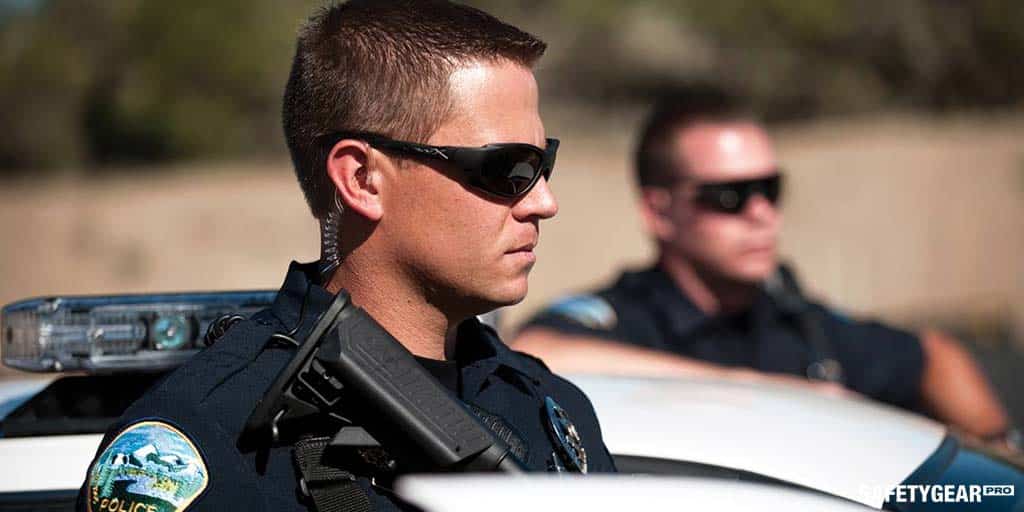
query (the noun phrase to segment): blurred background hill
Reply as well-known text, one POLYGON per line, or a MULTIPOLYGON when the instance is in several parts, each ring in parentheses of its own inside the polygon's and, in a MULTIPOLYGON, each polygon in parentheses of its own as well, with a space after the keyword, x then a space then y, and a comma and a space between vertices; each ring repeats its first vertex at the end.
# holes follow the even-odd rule
MULTIPOLYGON (((507 330, 550 298, 606 280, 620 267, 643 264, 650 254, 634 212, 629 163, 633 134, 646 107, 656 96, 715 86, 748 98, 776 133, 789 179, 783 247, 815 294, 855 314, 878 316, 907 325, 938 324, 953 329, 976 348, 1004 390, 1019 388, 1021 361, 1010 340, 1024 338, 1024 70, 1024 7, 1019 0, 636 0, 482 0, 471 2, 540 36, 550 44, 538 71, 548 132, 564 140, 553 187, 561 202, 561 214, 546 225, 527 301, 504 312, 507 330)), ((46 294, 275 287, 288 260, 317 257, 317 231, 294 182, 280 131, 280 100, 298 27, 320 2, 308 1, 0 0, 0 226, 0 303, 46 294)))

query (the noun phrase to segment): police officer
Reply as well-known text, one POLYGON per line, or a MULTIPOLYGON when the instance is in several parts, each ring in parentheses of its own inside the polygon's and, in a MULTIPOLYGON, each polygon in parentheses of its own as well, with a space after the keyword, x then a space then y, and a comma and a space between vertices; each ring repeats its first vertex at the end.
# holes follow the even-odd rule
MULTIPOLYGON (((478 10, 438 0, 353 1, 321 10, 302 28, 284 98, 284 129, 299 183, 323 231, 322 259, 316 264, 292 264, 272 307, 230 327, 224 335, 133 404, 104 438, 79 496, 80 511, 390 509, 402 503, 389 490, 391 460, 342 460, 310 470, 296 446, 283 441, 250 451, 237 447, 246 420, 338 292, 343 290, 502 438, 529 470, 614 471, 591 404, 577 388, 551 373, 538 360, 510 350, 474 316, 524 299, 541 221, 555 215, 558 206, 547 184, 558 142, 547 138, 538 111, 538 90, 531 68, 545 50, 545 43, 478 10), (340 488, 324 498, 323 485, 340 488)), ((302 427, 314 432, 323 426, 314 421, 302 427)))
POLYGON ((813 387, 833 394, 844 388, 902 408, 922 410, 967 432, 983 437, 1000 435, 1008 426, 1005 412, 970 356, 953 340, 939 332, 912 333, 873 322, 857 321, 803 297, 791 273, 779 266, 776 243, 783 218, 778 208, 784 183, 771 142, 762 127, 723 93, 703 91, 662 102, 652 112, 640 137, 634 165, 641 192, 640 210, 647 230, 659 250, 657 261, 651 268, 623 273, 610 287, 556 301, 526 324, 513 346, 539 356, 559 371, 587 371, 651 374, 707 374, 758 381, 824 382, 813 387))

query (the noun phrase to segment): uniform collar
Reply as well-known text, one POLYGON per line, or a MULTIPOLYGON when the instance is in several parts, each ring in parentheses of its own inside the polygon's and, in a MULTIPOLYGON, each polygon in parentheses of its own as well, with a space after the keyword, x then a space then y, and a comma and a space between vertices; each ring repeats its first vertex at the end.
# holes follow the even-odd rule
POLYGON ((624 273, 617 285, 628 288, 632 294, 642 295, 643 299, 675 337, 683 337, 697 329, 711 318, 700 310, 676 284, 670 275, 659 266, 656 265, 643 270, 624 273))
MULTIPOLYGON (((620 280, 620 286, 631 288, 633 292, 645 294, 645 299, 658 317, 675 337, 685 337, 720 317, 707 315, 678 287, 672 277, 659 266, 655 265, 647 269, 635 272, 625 272, 620 280)), ((762 286, 748 311, 752 314, 752 320, 758 325, 767 324, 775 314, 775 303, 762 286)))
POLYGON ((329 292, 321 285, 317 262, 307 263, 300 263, 293 261, 290 265, 285 280, 278 293, 270 309, 272 313, 286 330, 291 330, 299 327, 295 337, 301 340, 304 335, 309 332, 316 320, 331 304, 335 296, 329 292))
POLYGON ((475 318, 470 318, 459 325, 457 334, 456 359, 459 363, 460 367, 485 362, 491 362, 508 367, 526 375, 530 375, 530 370, 523 362, 523 358, 510 349, 500 338, 494 329, 475 318))
MULTIPOLYGON (((321 286, 318 264, 292 262, 284 282, 270 310, 286 330, 293 329, 302 318, 301 324, 294 338, 302 340, 312 328, 319 316, 327 309, 334 299, 334 295, 321 286)), ((456 345, 456 360, 460 369, 472 366, 483 377, 489 376, 501 367, 506 367, 532 378, 532 374, 523 357, 517 355, 502 342, 495 331, 475 318, 470 318, 458 326, 456 345)))
POLYGON ((537 380, 525 357, 516 353, 506 345, 492 328, 482 323, 477 318, 471 318, 460 324, 457 334, 456 359, 463 375, 463 391, 474 394, 478 392, 490 376, 496 373, 502 368, 507 368, 532 381, 537 380))
POLYGON ((756 298, 751 306, 751 318, 753 329, 758 332, 763 332, 770 328, 783 317, 787 315, 778 307, 776 301, 766 289, 765 287, 761 287, 756 298))

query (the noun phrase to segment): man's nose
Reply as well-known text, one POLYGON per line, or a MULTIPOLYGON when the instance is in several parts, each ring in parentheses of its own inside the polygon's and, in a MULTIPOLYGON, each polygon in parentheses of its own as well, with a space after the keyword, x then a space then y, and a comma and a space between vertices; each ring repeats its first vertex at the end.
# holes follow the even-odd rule
POLYGON ((541 177, 534 187, 522 198, 513 206, 513 216, 522 221, 535 217, 542 219, 546 219, 554 217, 558 211, 558 206, 557 201, 547 182, 546 178, 541 177))
POLYGON ((776 205, 767 199, 764 194, 757 192, 750 197, 744 207, 743 214, 749 218, 762 221, 774 219, 778 212, 776 205))

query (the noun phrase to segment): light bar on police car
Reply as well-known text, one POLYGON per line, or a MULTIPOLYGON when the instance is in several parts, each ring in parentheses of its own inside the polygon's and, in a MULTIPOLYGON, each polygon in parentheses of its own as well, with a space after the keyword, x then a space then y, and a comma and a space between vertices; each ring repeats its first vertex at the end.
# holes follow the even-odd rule
POLYGON ((15 302, 4 307, 0 316, 0 333, 3 361, 9 367, 38 372, 81 370, 96 372, 149 371, 165 370, 179 365, 203 347, 203 338, 212 323, 224 315, 238 315, 246 317, 268 306, 275 297, 276 291, 248 291, 242 292, 181 293, 108 296, 74 296, 39 298, 15 302))

